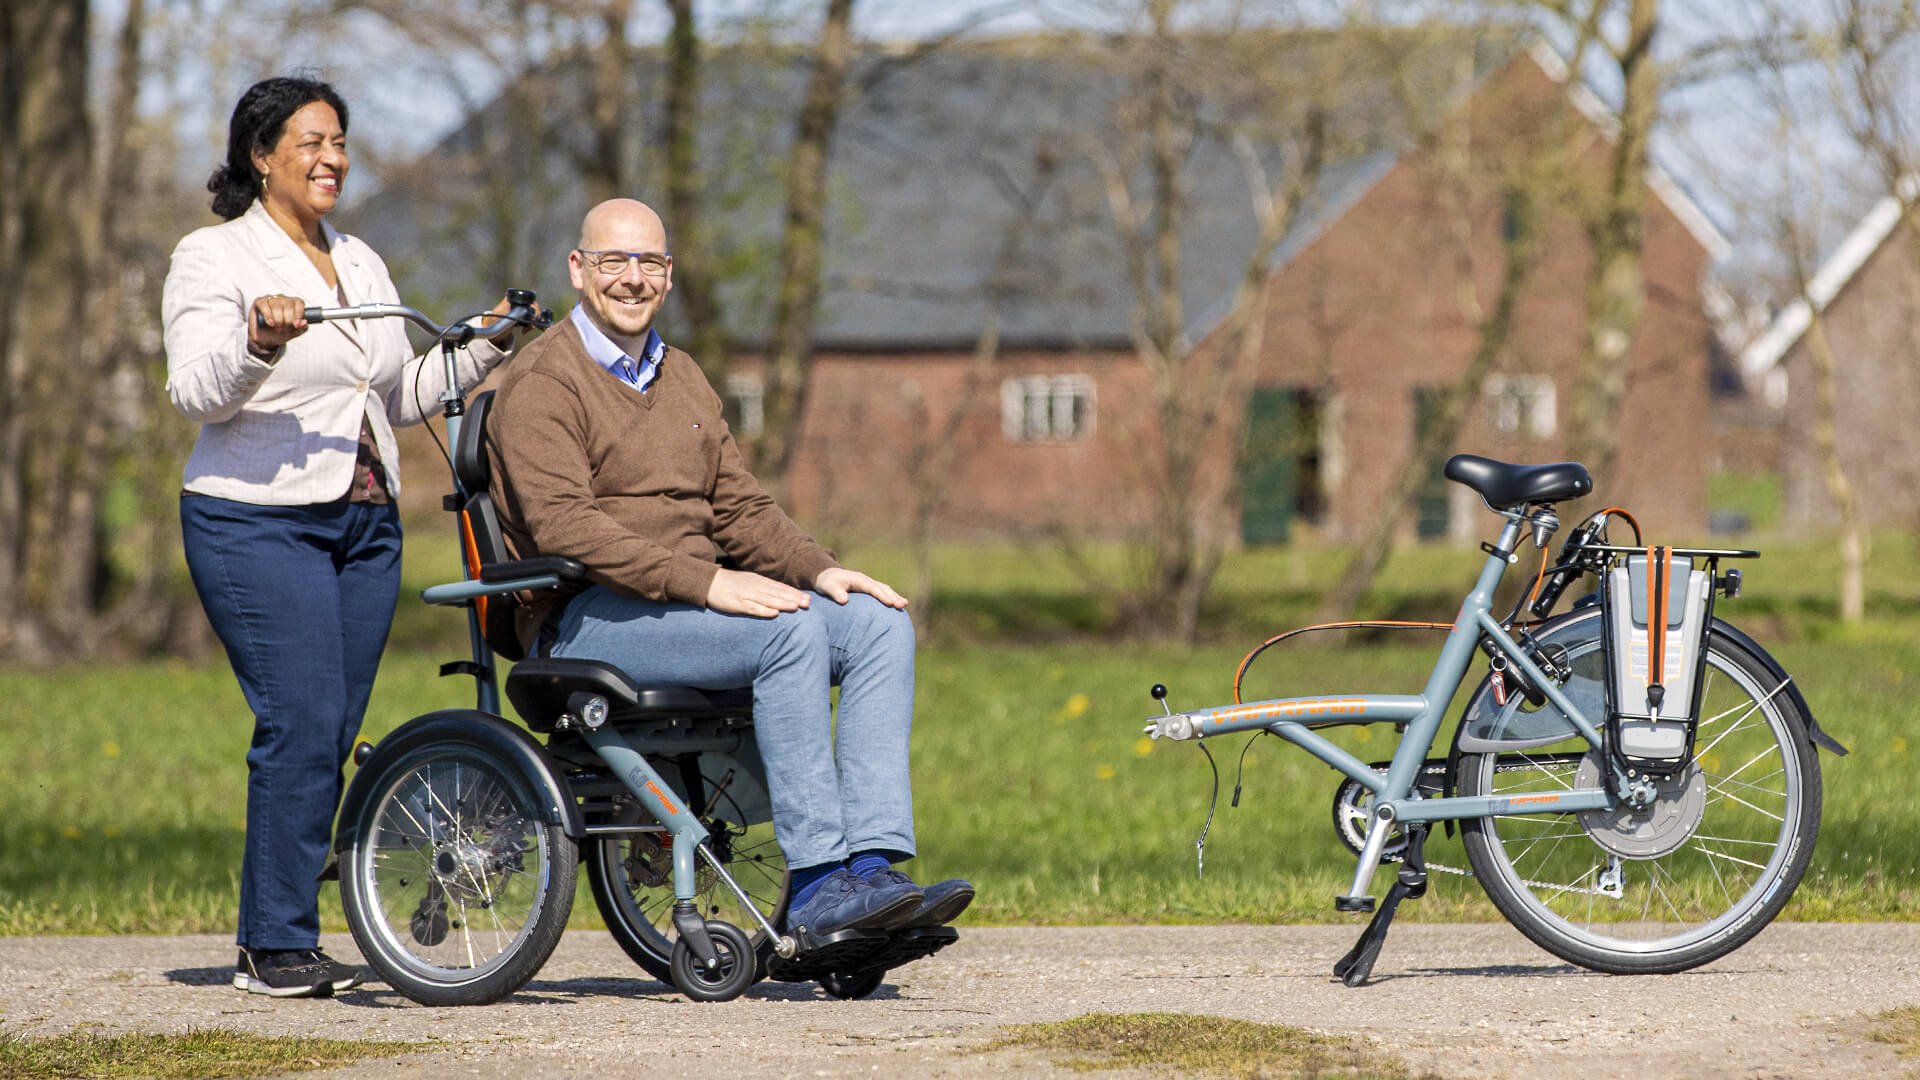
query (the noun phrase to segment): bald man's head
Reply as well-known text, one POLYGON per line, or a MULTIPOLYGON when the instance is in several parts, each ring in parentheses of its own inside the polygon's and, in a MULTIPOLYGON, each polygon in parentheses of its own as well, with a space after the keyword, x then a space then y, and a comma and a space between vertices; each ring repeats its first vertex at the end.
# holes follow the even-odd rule
POLYGON ((569 256, 570 278, 592 323, 631 356, 639 356, 660 307, 672 286, 672 261, 668 251, 664 224, 651 208, 636 200, 622 198, 605 201, 592 208, 583 219, 579 245, 569 256))
MULTIPOLYGON (((658 214, 646 204, 630 198, 613 198, 592 207, 583 218, 579 246, 586 249, 602 249, 613 246, 609 237, 643 235, 656 241, 651 249, 663 252, 667 250, 665 226, 658 214)), ((628 250, 648 250, 643 247, 632 247, 628 250)))

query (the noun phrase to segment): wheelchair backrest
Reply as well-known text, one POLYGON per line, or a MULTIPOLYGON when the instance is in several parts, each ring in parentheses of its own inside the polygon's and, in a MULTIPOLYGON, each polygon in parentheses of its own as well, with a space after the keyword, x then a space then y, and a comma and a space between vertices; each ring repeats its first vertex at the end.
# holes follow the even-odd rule
MULTIPOLYGON (((509 559, 490 489, 490 467, 486 451, 486 426, 495 394, 490 390, 477 395, 468 405, 452 450, 454 472, 461 492, 456 497, 462 550, 469 578, 479 579, 485 566, 509 559)), ((510 593, 474 600, 483 636, 492 651, 509 661, 522 660, 525 654, 518 637, 514 615, 519 603, 510 593)))

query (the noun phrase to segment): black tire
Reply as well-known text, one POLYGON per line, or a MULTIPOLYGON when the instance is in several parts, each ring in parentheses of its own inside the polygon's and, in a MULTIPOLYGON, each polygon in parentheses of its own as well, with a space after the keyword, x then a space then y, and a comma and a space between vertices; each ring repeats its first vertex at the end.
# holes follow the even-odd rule
POLYGON ((819 981, 823 989, 832 996, 844 1000, 865 998, 878 990, 883 983, 887 970, 883 968, 857 972, 834 972, 822 977, 819 981))
MULTIPOLYGON (((1822 782, 1807 719, 1764 662, 1729 636, 1710 634, 1694 762, 1685 773, 1662 783, 1665 794, 1644 815, 1599 811, 1560 815, 1515 815, 1463 821, 1466 851, 1474 873, 1497 908, 1522 933, 1554 955, 1587 968, 1618 974, 1677 972, 1710 962, 1738 948, 1767 925, 1790 899, 1809 862, 1821 819, 1822 782)), ((1582 740, 1524 750, 1462 755, 1456 780, 1460 795, 1481 796, 1564 789, 1599 782, 1597 758, 1582 740)), ((1573 646, 1575 656, 1601 647, 1592 639, 1573 646)))
MULTIPOLYGON (((600 835, 587 841, 583 855, 592 895, 612 937, 643 970, 661 982, 672 982, 671 960, 677 935, 671 916, 674 901, 669 836, 663 832, 600 835)), ((784 905, 788 890, 788 870, 769 823, 743 828, 715 819, 706 822, 710 835, 709 848, 751 898, 762 915, 772 922, 784 905)), ((718 875, 703 860, 697 868, 696 909, 702 916, 747 928, 757 958, 756 977, 762 976, 772 943, 718 875)), ((631 824, 645 816, 636 806, 623 814, 622 823, 631 824)))
POLYGON ((718 955, 720 965, 712 971, 701 965, 684 939, 676 939, 673 948, 670 972, 672 984, 691 1000, 706 1002, 728 1001, 740 996, 757 978, 758 961, 754 946, 745 932, 729 923, 708 920, 706 929, 718 955))
POLYGON ((551 956, 570 915, 577 872, 577 849, 561 827, 542 820, 541 786, 524 775, 514 762, 483 743, 454 737, 408 748, 383 761, 378 753, 363 766, 372 776, 371 794, 353 820, 340 823, 350 834, 341 865, 341 894, 347 920, 363 956, 388 984, 415 1002, 437 1006, 486 1004, 508 996, 526 984, 551 956))

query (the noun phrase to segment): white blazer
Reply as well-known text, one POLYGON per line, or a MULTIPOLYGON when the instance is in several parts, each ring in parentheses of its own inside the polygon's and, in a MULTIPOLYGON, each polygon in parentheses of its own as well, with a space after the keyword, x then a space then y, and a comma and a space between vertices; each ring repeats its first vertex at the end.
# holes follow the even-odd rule
MULTIPOLYGON (((446 382, 438 349, 415 358, 400 319, 322 322, 291 341, 277 363, 270 365, 248 353, 246 320, 256 297, 273 294, 298 296, 311 306, 339 306, 340 300, 310 261, 257 200, 241 217, 188 234, 174 250, 162 297, 169 398, 182 413, 203 425, 184 472, 185 490, 254 504, 307 505, 342 499, 351 485, 363 414, 368 419, 392 492, 399 493, 398 454, 392 426, 419 423, 435 412, 446 382)), ((346 304, 401 302, 384 264, 369 246, 322 223, 346 304)), ((480 339, 456 356, 461 392, 478 383, 506 354, 480 339)))

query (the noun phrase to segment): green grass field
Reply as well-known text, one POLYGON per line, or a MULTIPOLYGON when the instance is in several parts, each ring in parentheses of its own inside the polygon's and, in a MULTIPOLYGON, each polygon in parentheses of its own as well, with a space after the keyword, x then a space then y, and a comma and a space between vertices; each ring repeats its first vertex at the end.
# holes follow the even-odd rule
MULTIPOLYGON (((1233 670, 1248 645, 1302 617, 1336 553, 1284 551, 1239 555, 1223 574, 1212 642, 1192 648, 1106 640, 1097 635, 1104 598, 1046 553, 961 548, 942 554, 938 634, 921 652, 914 778, 923 878, 965 873, 981 887, 970 923, 1336 921, 1330 901, 1353 868, 1329 826, 1334 772, 1275 739, 1262 740, 1246 759, 1240 807, 1228 808, 1240 739, 1214 745, 1224 776, 1203 879, 1196 879, 1193 841, 1207 813, 1210 770, 1192 744, 1154 744, 1139 737, 1151 682, 1166 682, 1176 708, 1229 701, 1233 670)), ((234 923, 250 718, 225 666, 152 662, 112 667, 0 672, 0 752, 8 779, 0 794, 0 934, 228 931, 234 923)), ((1824 727, 1856 751, 1848 758, 1825 756, 1825 821, 1812 869, 1785 917, 1807 919, 1912 918, 1920 907, 1910 717, 1906 672, 1920 664, 1920 576, 1912 548, 1892 537, 1875 546, 1871 623, 1844 630, 1828 619, 1824 552, 1807 547, 1750 565, 1748 594, 1720 611, 1759 637, 1799 679, 1824 727)), ((1371 648, 1280 648, 1264 656, 1248 681, 1248 697, 1351 691, 1416 692, 1433 654, 1432 643, 1399 640, 1371 648)), ((419 712, 471 702, 471 683, 434 677, 438 662, 456 655, 464 630, 456 615, 403 600, 401 626, 376 690, 365 734, 373 739, 419 712)), ((1474 565, 1461 551, 1417 550, 1394 560, 1367 614, 1449 614, 1474 565)), ((1403 909, 1408 919, 1496 918, 1470 880, 1441 874, 1428 897, 1403 909)), ((1337 739, 1370 759, 1391 754, 1390 730, 1344 729, 1337 739)), ((410 591, 450 562, 428 541, 413 545, 410 591)), ((847 552, 850 561, 900 580, 903 557, 879 550, 847 552)), ((1435 838, 1428 853, 1438 864, 1465 866, 1458 840, 1435 838)), ((344 927, 331 886, 322 907, 329 928, 344 927)), ((583 891, 575 922, 597 924, 583 891)))

